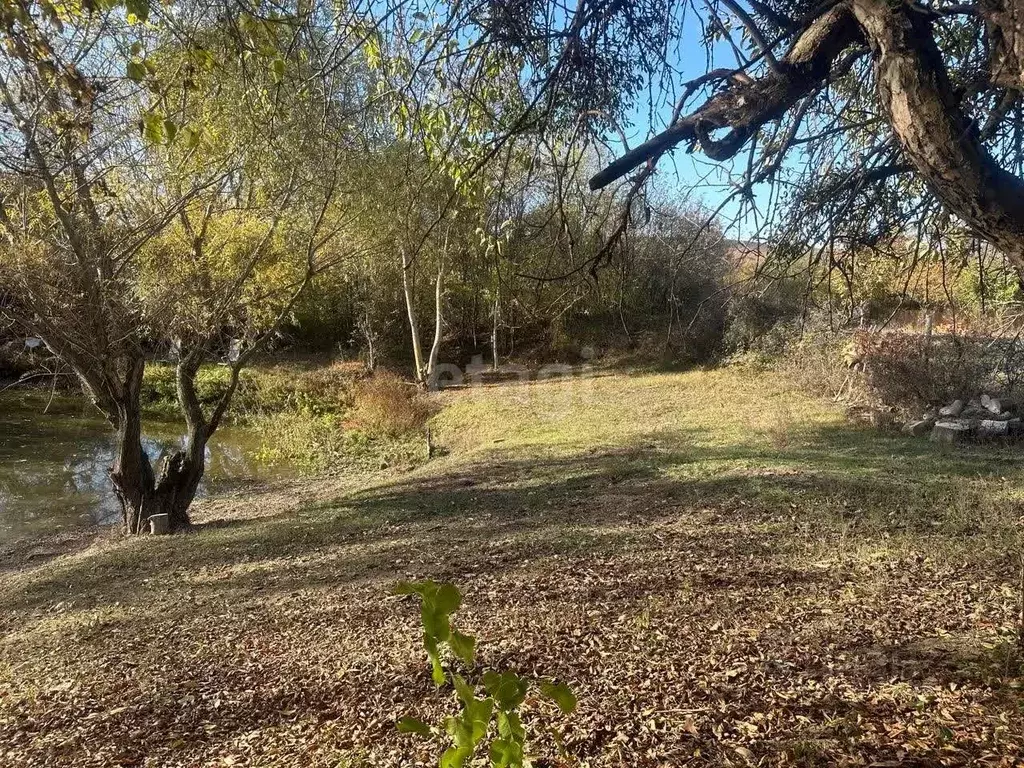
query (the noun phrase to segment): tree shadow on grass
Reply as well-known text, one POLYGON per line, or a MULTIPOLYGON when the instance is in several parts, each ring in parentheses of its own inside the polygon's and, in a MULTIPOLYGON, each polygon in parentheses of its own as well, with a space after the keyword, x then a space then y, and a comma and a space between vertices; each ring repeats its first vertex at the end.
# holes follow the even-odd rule
POLYGON ((704 446, 700 429, 656 434, 628 446, 559 457, 521 458, 495 453, 473 464, 429 467, 398 481, 306 507, 302 511, 246 520, 214 521, 182 536, 125 541, 42 567, 17 592, 2 601, 13 610, 71 597, 86 604, 126 598, 123 585, 155 579, 173 589, 175 572, 234 569, 233 588, 272 584, 275 589, 358 582, 400 573, 410 551, 421 552, 425 570, 453 572, 472 565, 482 551, 499 541, 508 563, 523 563, 561 553, 614 553, 628 550, 650 528, 702 511, 694 523, 714 529, 715 521, 750 525, 737 550, 723 555, 763 555, 790 550, 792 534, 803 526, 866 526, 870 532, 914 531, 953 538, 984 533, 982 495, 970 485, 981 479, 1020 476, 1011 452, 976 448, 947 454, 928 442, 830 426, 798 433, 790 446, 778 450, 760 440, 725 446, 704 446), (319 570, 302 562, 311 559, 321 564, 319 570))
MULTIPOLYGON (((0 596, 13 621, 44 617, 58 600, 75 610, 119 605, 123 610, 100 627, 60 641, 102 648, 105 632, 120 637, 184 636, 151 653, 169 671, 156 692, 133 689, 133 711, 84 721, 71 711, 51 715, 50 729, 90 729, 96 737, 125 736, 139 719, 175 724, 129 745, 133 755, 171 754, 182 731, 194 730, 199 750, 287 720, 285 713, 299 711, 322 720, 376 717, 362 738, 389 738, 391 714, 433 694, 421 668, 381 659, 382 647, 357 645, 359 634, 406 628, 405 634, 384 636, 383 643, 411 643, 415 635, 415 607, 383 601, 390 582, 405 577, 451 579, 466 587, 473 609, 487 615, 506 610, 508 583, 528 592, 515 598, 534 605, 550 603, 569 612, 568 624, 541 628, 547 640, 567 643, 574 651, 549 672, 582 681, 599 658, 616 659, 614 643, 634 625, 611 624, 624 616, 641 625, 648 611, 658 635, 643 635, 646 675, 656 679, 663 656, 684 657, 685 642, 713 652, 708 696, 724 696, 742 717, 749 703, 736 701, 724 654, 757 654, 756 641, 734 633, 720 643, 711 629, 716 618, 725 628, 767 625, 760 612, 792 597, 824 607, 859 574, 844 567, 809 568, 804 551, 809 535, 829 536, 830 526, 853 526, 855 534, 871 540, 901 529, 960 540, 966 530, 949 526, 965 514, 964 487, 986 478, 1018 475, 1000 451, 974 450, 945 454, 917 441, 830 427, 800 432, 781 450, 757 438, 741 444, 708 447, 700 430, 654 434, 629 446, 562 456, 525 458, 493 453, 471 464, 429 466, 400 480, 277 516, 211 523, 188 535, 128 540, 39 567, 0 596), (275 680, 266 690, 250 691, 249 670, 198 631, 200 627, 232 635, 235 610, 252 617, 261 634, 326 632, 325 644, 344 656, 347 642, 359 649, 338 678, 326 673, 292 679, 269 666, 259 672, 275 680), (384 691, 370 707, 367 691, 384 691), (588 625, 588 611, 601 614, 588 625)), ((766 658, 753 665, 766 687, 787 685, 796 672, 814 678, 839 675, 872 686, 910 669, 952 664, 949 679, 983 682, 962 669, 970 659, 920 654, 910 631, 887 651, 886 665, 877 666, 875 648, 858 638, 837 646, 847 657, 840 667, 820 670, 821 658, 800 656, 800 647, 829 647, 829 627, 776 619, 788 667, 766 658)), ((528 648, 488 652, 487 663, 549 664, 544 643, 528 648)), ((890 713, 835 698, 830 705, 839 716, 886 719, 890 713)), ((881 601, 872 610, 899 618, 899 609, 881 601)), ((986 575, 992 582, 1004 575, 996 565, 986 575)))

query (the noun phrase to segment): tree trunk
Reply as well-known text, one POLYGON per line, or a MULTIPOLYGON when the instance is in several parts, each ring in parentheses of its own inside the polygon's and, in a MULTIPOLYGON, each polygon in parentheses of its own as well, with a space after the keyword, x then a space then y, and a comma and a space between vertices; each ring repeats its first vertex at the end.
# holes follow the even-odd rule
POLYGON ((402 262, 402 275, 403 289, 413 348, 416 381, 422 384, 424 372, 422 348, 413 300, 409 274, 411 266, 404 247, 401 252, 402 262))
POLYGON ((437 363, 442 339, 443 327, 443 286, 444 268, 443 263, 438 270, 435 288, 435 321, 434 336, 428 359, 425 378, 433 384, 432 380, 436 373, 437 363))
POLYGON ((121 506, 123 526, 126 533, 133 534, 141 532, 144 525, 144 509, 146 501, 152 491, 154 481, 152 467, 142 445, 141 436, 141 415, 138 409, 123 408, 116 436, 115 460, 109 472, 115 494, 121 506))
POLYGON ((495 292, 495 297, 493 306, 492 317, 491 345, 492 349, 492 370, 497 371, 499 367, 499 357, 498 346, 499 338, 498 334, 500 317, 500 285, 495 292))
POLYGON ((114 411, 108 415, 116 430, 114 462, 110 469, 110 476, 115 494, 121 506, 123 526, 126 533, 139 533, 144 523, 144 509, 145 503, 153 488, 153 475, 151 463, 143 447, 140 396, 145 364, 141 355, 129 361, 128 370, 122 383, 114 411))
POLYGON ((898 141, 920 175, 952 213, 960 217, 983 238, 999 248, 1024 280, 1024 182, 1000 167, 980 141, 976 124, 965 116, 934 40, 931 24, 925 15, 902 5, 893 5, 883 0, 853 0, 854 13, 871 46, 879 96, 898 141))
POLYGON ((178 451, 162 460, 159 476, 155 483, 154 489, 145 507, 146 517, 158 514, 168 514, 169 528, 173 532, 191 528, 191 522, 188 511, 196 495, 205 470, 205 458, 206 440, 200 430, 190 435, 188 445, 185 450, 178 451))
POLYGON ((139 397, 145 361, 138 359, 125 381, 123 401, 118 404, 117 430, 115 459, 110 474, 115 494, 121 506, 124 529, 127 534, 140 534, 148 531, 148 520, 151 515, 168 514, 169 531, 174 532, 189 528, 191 524, 188 510, 196 494, 205 469, 205 450, 209 435, 205 423, 191 423, 185 449, 164 458, 161 464, 159 477, 155 477, 153 467, 143 447, 141 411, 139 397))

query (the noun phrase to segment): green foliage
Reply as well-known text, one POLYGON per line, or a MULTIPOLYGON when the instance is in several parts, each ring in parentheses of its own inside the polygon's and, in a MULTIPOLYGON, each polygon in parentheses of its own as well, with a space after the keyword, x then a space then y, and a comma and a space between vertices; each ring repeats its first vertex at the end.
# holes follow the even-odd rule
MULTIPOLYGON (((524 754, 527 734, 520 715, 531 683, 513 671, 486 670, 478 679, 486 695, 478 698, 475 686, 459 673, 447 671, 442 660, 445 647, 469 669, 473 664, 475 639, 452 628, 451 616, 462 604, 461 594, 453 584, 427 581, 401 582, 394 587, 394 594, 419 596, 421 603, 421 619, 424 630, 423 642, 430 662, 433 680, 439 686, 451 682, 461 711, 445 719, 443 730, 451 743, 440 757, 439 768, 463 768, 471 761, 490 734, 487 756, 491 768, 523 768, 529 764, 524 754)), ((538 694, 556 703, 563 714, 571 714, 577 707, 576 696, 566 684, 543 680, 536 682, 538 694)), ((442 731, 414 718, 404 716, 397 725, 398 731, 430 738, 442 731)))

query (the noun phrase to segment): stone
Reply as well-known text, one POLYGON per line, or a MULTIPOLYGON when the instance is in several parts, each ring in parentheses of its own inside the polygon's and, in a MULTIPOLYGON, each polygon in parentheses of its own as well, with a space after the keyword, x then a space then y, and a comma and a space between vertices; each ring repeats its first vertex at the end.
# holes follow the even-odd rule
POLYGON ((1001 402, 997 399, 991 397, 987 395, 982 395, 980 402, 983 408, 984 408, 993 414, 1000 414, 1003 410, 1001 402))
POLYGON ((939 421, 934 425, 930 439, 935 442, 952 444, 962 442, 969 438, 971 429, 969 423, 960 421, 939 421))
POLYGON ((978 423, 976 433, 979 438, 985 439, 1006 436, 1008 433, 1008 422, 997 420, 987 419, 982 420, 978 423))
POLYGON ((935 426, 935 419, 925 419, 905 423, 901 430, 904 434, 908 434, 917 437, 922 437, 929 433, 935 426))
POLYGON ((964 407, 963 400, 957 399, 952 403, 944 407, 939 409, 939 416, 946 417, 955 417, 959 416, 964 407))
POLYGON ((150 532, 154 535, 164 535, 169 533, 169 514, 157 514, 149 516, 150 532))
POLYGON ((1008 435, 1012 437, 1019 437, 1024 436, 1024 422, 1019 418, 1012 418, 1006 421, 1008 435))

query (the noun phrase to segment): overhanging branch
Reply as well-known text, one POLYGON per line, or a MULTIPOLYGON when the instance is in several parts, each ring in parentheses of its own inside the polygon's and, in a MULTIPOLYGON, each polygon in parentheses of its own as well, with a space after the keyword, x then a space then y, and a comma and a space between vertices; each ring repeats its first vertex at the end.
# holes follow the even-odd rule
POLYGON ((781 116, 828 79, 833 63, 844 50, 862 37, 848 4, 843 3, 832 8, 814 20, 797 38, 783 59, 760 79, 740 83, 734 79, 727 89, 712 97, 696 111, 678 120, 666 130, 617 159, 589 180, 591 190, 599 189, 629 173, 633 169, 683 142, 699 143, 705 153, 714 159, 725 159, 735 154, 760 126, 781 116), (722 139, 712 140, 712 132, 729 128, 729 133, 722 139))

